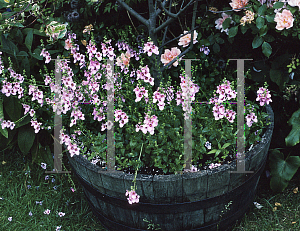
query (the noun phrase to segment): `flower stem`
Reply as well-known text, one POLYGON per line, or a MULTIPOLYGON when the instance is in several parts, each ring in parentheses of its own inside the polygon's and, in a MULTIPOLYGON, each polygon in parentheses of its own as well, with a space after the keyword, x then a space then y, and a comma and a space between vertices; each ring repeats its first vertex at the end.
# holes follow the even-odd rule
MULTIPOLYGON (((136 180, 137 172, 139 167, 139 163, 135 172, 135 176, 133 181, 134 185, 133 188, 135 192, 136 190, 136 180)), ((140 163, 140 159, 142 151, 143 143, 142 144, 142 145, 139 157, 139 161, 140 163)))

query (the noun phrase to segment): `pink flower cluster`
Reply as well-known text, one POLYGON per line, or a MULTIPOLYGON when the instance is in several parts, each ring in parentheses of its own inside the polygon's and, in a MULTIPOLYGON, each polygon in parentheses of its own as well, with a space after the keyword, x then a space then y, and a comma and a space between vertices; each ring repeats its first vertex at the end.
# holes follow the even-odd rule
POLYGON ((251 127, 254 121, 256 124, 258 122, 257 117, 255 114, 255 113, 252 112, 246 116, 246 123, 248 127, 251 127))
POLYGON ((136 96, 135 102, 137 102, 141 101, 141 100, 144 95, 145 99, 146 103, 147 103, 149 99, 148 96, 148 90, 145 90, 145 87, 143 87, 139 88, 139 86, 135 86, 137 87, 133 90, 135 92, 136 96))
POLYGON ((163 110, 165 105, 164 100, 165 102, 166 95, 162 93, 159 92, 160 89, 165 92, 165 89, 163 88, 158 88, 157 91, 156 90, 153 94, 153 103, 154 103, 158 102, 157 105, 161 111, 162 110, 163 110))
POLYGON ((40 103, 42 107, 43 105, 43 92, 39 90, 38 91, 38 87, 31 85, 29 85, 29 93, 27 94, 32 95, 32 101, 37 100, 39 104, 40 103))
POLYGON ((257 92, 257 96, 256 101, 259 101, 260 102, 260 106, 264 106, 265 104, 269 104, 269 102, 272 102, 271 97, 270 91, 266 88, 260 87, 258 91, 257 92))
POLYGON ((209 166, 210 169, 215 168, 219 166, 221 166, 221 164, 219 163, 211 163, 209 166))
MULTIPOLYGON (((4 69, 4 66, 2 65, 3 63, 1 58, 1 55, 0 57, 0 74, 2 74, 4 69)), ((0 50, 0 55, 3 54, 2 53, 0 50)))
POLYGON ((79 110, 81 109, 73 109, 71 113, 71 117, 74 117, 74 119, 71 119, 70 127, 72 127, 75 123, 76 125, 76 121, 80 119, 81 120, 85 120, 84 114, 79 110))
POLYGON ((153 87, 154 83, 154 78, 151 77, 150 72, 150 71, 147 65, 145 67, 141 67, 141 69, 136 71, 137 76, 137 80, 140 79, 145 80, 143 81, 147 83, 148 81, 153 87))
POLYGON ((24 91, 21 86, 22 82, 23 84, 24 78, 22 75, 18 74, 17 75, 15 71, 10 68, 7 69, 10 71, 10 77, 16 82, 11 83, 7 81, 7 78, 5 78, 2 82, 3 84, 1 92, 7 96, 8 97, 11 95, 16 95, 18 92, 18 97, 19 99, 24 96, 23 91, 24 91))
POLYGON ((31 126, 35 129, 35 133, 38 133, 39 132, 41 127, 39 127, 43 124, 41 123, 36 122, 38 121, 32 120, 31 121, 31 126))
POLYGON ((41 56, 45 57, 46 59, 45 63, 49 63, 51 61, 51 57, 49 52, 44 50, 46 49, 44 48, 43 48, 40 55, 41 56))
POLYGON ((120 124, 118 125, 122 128, 127 122, 128 124, 128 117, 126 113, 121 110, 116 110, 115 113, 115 119, 117 123, 120 119, 120 124))
POLYGON ((143 47, 144 52, 147 52, 148 56, 151 56, 152 54, 153 53, 157 55, 159 55, 158 47, 153 44, 153 42, 148 42, 144 44, 144 49, 143 47))
POLYGON ((121 50, 128 51, 131 55, 131 57, 136 57, 134 58, 138 61, 140 57, 138 56, 140 56, 140 52, 136 52, 134 49, 130 48, 128 44, 127 44, 123 41, 118 41, 116 45, 117 47, 118 45, 118 49, 119 51, 121 50))
POLYGON ((129 204, 138 203, 139 201, 140 196, 133 190, 130 191, 126 190, 125 196, 129 196, 129 198, 127 198, 127 199, 129 203, 129 204))
POLYGON ((224 80, 223 84, 219 85, 216 92, 217 94, 218 92, 219 96, 218 98, 216 95, 212 98, 210 100, 209 104, 215 104, 213 108, 213 114, 216 120, 223 119, 221 118, 226 117, 229 122, 232 123, 233 123, 235 118, 236 112, 232 111, 234 110, 225 109, 224 105, 222 103, 228 100, 236 98, 236 94, 238 94, 233 90, 232 89, 229 81, 224 80))
POLYGON ((7 120, 3 120, 3 122, 1 124, 2 129, 9 128, 12 130, 14 129, 15 125, 15 123, 9 120, 5 121, 7 120))
POLYGON ((175 93, 177 94, 177 107, 181 102, 184 111, 186 111, 185 115, 184 113, 184 118, 187 119, 188 119, 190 113, 191 114, 192 113, 192 109, 191 104, 190 106, 191 101, 195 100, 195 94, 199 91, 199 87, 198 85, 193 83, 192 80, 190 80, 188 81, 184 76, 180 75, 181 81, 180 85, 182 90, 183 91, 175 93))
POLYGON ((140 123, 136 125, 136 131, 137 133, 140 129, 144 134, 146 134, 148 130, 150 134, 153 135, 154 133, 154 128, 158 125, 158 121, 157 116, 153 115, 150 118, 145 112, 146 117, 145 118, 144 123, 143 125, 139 125, 140 123))
POLYGON ((66 143, 64 144, 67 145, 67 148, 69 152, 71 157, 73 157, 75 155, 79 155, 79 150, 77 146, 77 144, 72 144, 71 140, 69 136, 64 134, 62 130, 60 132, 60 141, 61 139, 60 144, 66 143))

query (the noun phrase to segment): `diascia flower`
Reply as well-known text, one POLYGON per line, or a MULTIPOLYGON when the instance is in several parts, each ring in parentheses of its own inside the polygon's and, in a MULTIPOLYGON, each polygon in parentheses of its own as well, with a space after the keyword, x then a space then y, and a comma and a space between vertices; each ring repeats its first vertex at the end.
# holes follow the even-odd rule
MULTIPOLYGON (((172 50, 166 49, 164 53, 164 54, 161 55, 161 62, 165 65, 171 61, 178 56, 181 52, 177 47, 173 47, 173 48, 170 49, 172 50)), ((177 61, 173 63, 173 67, 174 65, 175 67, 178 65, 178 61, 177 61)))
POLYGON ((284 28, 288 29, 292 27, 293 27, 293 23, 294 19, 292 14, 289 10, 285 9, 281 12, 283 13, 277 12, 275 16, 274 21, 277 22, 276 29, 279 30, 283 30, 284 28))
POLYGON ((233 2, 229 3, 233 10, 234 8, 234 11, 239 11, 241 10, 237 10, 237 9, 245 7, 247 4, 248 6, 248 0, 233 0, 231 1, 233 2))
MULTIPOLYGON (((189 31, 184 31, 184 34, 186 34, 186 35, 180 38, 179 41, 178 45, 180 46, 187 47, 189 44, 191 40, 191 33, 187 34, 186 33, 189 31)), ((198 34, 195 30, 194 32, 193 39, 193 44, 197 43, 198 42, 197 39, 198 34)), ((183 35, 182 33, 181 35, 183 35)))

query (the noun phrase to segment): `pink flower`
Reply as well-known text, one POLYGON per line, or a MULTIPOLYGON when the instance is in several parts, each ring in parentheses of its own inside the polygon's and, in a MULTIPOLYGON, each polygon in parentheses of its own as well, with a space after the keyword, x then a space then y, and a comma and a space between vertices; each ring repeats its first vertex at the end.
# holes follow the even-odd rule
MULTIPOLYGON (((161 62, 165 65, 170 62, 180 54, 181 52, 177 47, 173 47, 172 49, 171 47, 171 51, 168 49, 165 50, 164 54, 161 55, 161 62)), ((175 67, 178 65, 178 61, 177 61, 173 63, 173 67, 174 65, 175 67)))
POLYGON ((277 22, 276 29, 279 30, 283 30, 284 28, 288 29, 292 27, 293 27, 293 23, 294 19, 292 13, 288 10, 284 9, 282 12, 282 13, 277 12, 275 16, 274 21, 277 22))
POLYGON ((65 49, 68 50, 73 47, 71 42, 72 42, 70 38, 69 37, 66 41, 65 39, 65 49))
POLYGON ((44 215, 45 214, 49 215, 51 211, 48 209, 44 211, 44 215))
POLYGON ((299 11, 300 9, 300 0, 288 0, 288 3, 289 5, 294 7, 297 6, 299 7, 299 11))
POLYGON ((125 54, 123 52, 120 57, 117 58, 117 65, 120 66, 123 64, 123 65, 128 66, 129 64, 131 55, 130 52, 127 51, 125 54))
POLYGON ((221 32, 226 32, 224 33, 228 34, 228 28, 224 30, 222 25, 224 21, 226 18, 230 18, 231 20, 231 25, 233 22, 232 17, 226 14, 227 13, 222 13, 222 18, 220 18, 215 21, 216 25, 215 27, 217 27, 215 28, 221 30, 221 32))
POLYGON ((63 217, 65 214, 66 213, 60 212, 57 214, 61 217, 63 217))
POLYGON ((257 92, 257 96, 256 101, 260 101, 260 106, 263 106, 265 104, 269 104, 269 102, 272 102, 271 97, 270 91, 267 89, 262 87, 261 86, 257 92))
POLYGON ((239 10, 235 10, 236 9, 242 8, 246 6, 247 4, 248 6, 248 0, 233 0, 231 1, 233 2, 229 3, 232 8, 233 9, 236 11, 241 11, 239 10))
POLYGON ((127 198, 127 199, 129 203, 130 204, 134 203, 138 203, 139 201, 140 196, 133 190, 131 191, 126 190, 125 196, 128 196, 129 194, 129 198, 127 198))
POLYGON ((144 52, 147 52, 148 56, 151 56, 152 54, 153 53, 157 55, 159 54, 158 47, 153 44, 153 42, 148 42, 144 44, 144 49, 143 47, 144 52))
MULTIPOLYGON (((181 46, 185 47, 188 46, 191 40, 191 34, 189 33, 190 34, 186 34, 187 32, 189 31, 184 31, 184 35, 185 34, 187 35, 184 36, 179 39, 179 41, 178 45, 181 46)), ((198 34, 195 30, 194 32, 193 39, 193 44, 197 43, 198 42, 197 39, 198 34)), ((181 35, 183 35, 182 33, 181 35)))

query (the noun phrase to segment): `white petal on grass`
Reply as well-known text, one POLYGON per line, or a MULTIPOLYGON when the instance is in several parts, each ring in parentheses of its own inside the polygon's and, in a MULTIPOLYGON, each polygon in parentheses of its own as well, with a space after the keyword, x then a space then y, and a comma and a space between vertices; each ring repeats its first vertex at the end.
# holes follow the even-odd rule
POLYGON ((261 209, 263 206, 256 202, 253 202, 255 206, 259 209, 261 209))

